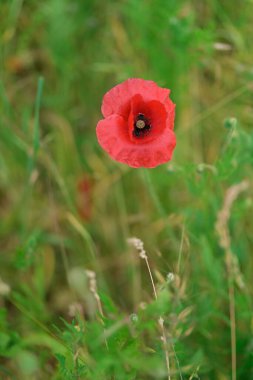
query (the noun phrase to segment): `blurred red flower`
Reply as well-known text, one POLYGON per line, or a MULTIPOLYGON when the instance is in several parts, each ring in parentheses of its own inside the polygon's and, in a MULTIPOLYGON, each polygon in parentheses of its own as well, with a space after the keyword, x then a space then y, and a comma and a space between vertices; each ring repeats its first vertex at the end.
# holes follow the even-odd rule
POLYGON ((78 182, 77 187, 77 203, 78 211, 80 216, 84 221, 88 221, 91 219, 92 215, 92 199, 93 183, 92 181, 89 177, 85 176, 78 182))
POLYGON ((115 160, 126 164, 132 167, 144 167, 151 168, 164 163, 170 160, 176 144, 176 139, 173 131, 175 112, 175 105, 169 97, 170 90, 160 87, 154 82, 141 79, 129 79, 124 82, 114 87, 104 95, 102 106, 102 113, 105 119, 99 121, 96 130, 98 141, 104 150, 115 160))

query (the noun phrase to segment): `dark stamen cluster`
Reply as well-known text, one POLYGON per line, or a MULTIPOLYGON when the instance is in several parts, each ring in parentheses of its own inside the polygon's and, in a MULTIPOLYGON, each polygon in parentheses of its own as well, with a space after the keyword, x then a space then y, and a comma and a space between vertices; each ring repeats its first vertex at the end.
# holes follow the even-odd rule
POLYGON ((144 137, 150 131, 151 127, 151 125, 149 121, 143 114, 139 113, 135 120, 133 134, 136 137, 144 137))

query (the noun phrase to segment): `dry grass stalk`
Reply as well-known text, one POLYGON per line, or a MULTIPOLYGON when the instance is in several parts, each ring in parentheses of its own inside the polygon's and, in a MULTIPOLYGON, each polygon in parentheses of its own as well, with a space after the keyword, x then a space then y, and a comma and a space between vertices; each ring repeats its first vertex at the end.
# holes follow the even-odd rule
POLYGON ((247 189, 249 185, 247 181, 243 181, 239 183, 230 187, 226 192, 222 209, 218 213, 216 225, 216 230, 219 237, 219 242, 220 246, 224 249, 225 253, 225 259, 228 276, 229 304, 230 321, 231 337, 231 350, 232 372, 232 380, 236 380, 236 329, 235 306, 235 293, 234 284, 236 271, 234 268, 236 261, 231 248, 231 241, 228 224, 231 214, 231 209, 233 204, 240 194, 247 189))
POLYGON ((101 300, 97 292, 97 289, 96 276, 95 272, 90 270, 87 270, 85 271, 88 278, 89 284, 89 289, 90 291, 93 295, 97 303, 97 305, 99 312, 102 317, 104 317, 101 300))
MULTIPOLYGON (((97 291, 97 287, 96 276, 95 272, 90 270, 87 270, 85 271, 88 278, 89 283, 89 287, 90 291, 93 295, 97 303, 98 310, 101 316, 104 317, 104 315, 101 300, 99 295, 97 291)), ((104 334, 105 344, 108 350, 108 344, 107 340, 105 336, 105 331, 104 329, 104 334)), ((104 326, 104 322, 102 319, 102 323, 104 326)))
MULTIPOLYGON (((134 237, 128 239, 128 243, 135 247, 139 253, 140 258, 145 260, 145 261, 149 274, 155 299, 157 300, 157 293, 152 274, 148 259, 146 252, 144 248, 144 243, 139 239, 134 237)), ((168 375, 168 380, 171 380, 170 371, 170 364, 168 346, 166 330, 164 324, 164 319, 160 316, 158 320, 158 325, 160 329, 162 335, 161 338, 165 355, 166 364, 168 375)))

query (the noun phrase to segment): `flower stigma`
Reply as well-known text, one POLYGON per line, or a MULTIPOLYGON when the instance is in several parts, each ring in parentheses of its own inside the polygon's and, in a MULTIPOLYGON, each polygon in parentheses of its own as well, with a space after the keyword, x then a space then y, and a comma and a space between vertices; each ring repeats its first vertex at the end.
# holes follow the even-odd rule
POLYGON ((140 137, 146 135, 146 133, 150 131, 151 126, 148 119, 143 115, 144 114, 139 113, 135 120, 133 134, 136 137, 140 137))
POLYGON ((137 120, 136 125, 137 128, 139 129, 143 129, 145 127, 145 123, 144 120, 137 120))

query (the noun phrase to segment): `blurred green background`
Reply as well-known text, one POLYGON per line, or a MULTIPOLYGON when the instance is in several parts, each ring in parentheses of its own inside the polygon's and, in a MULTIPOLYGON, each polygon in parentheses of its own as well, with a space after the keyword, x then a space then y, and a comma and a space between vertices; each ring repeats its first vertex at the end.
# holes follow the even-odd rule
POLYGON ((253 379, 252 241, 253 92, 252 40, 253 1, 209 0, 205 1, 79 0, 0 0, 0 314, 0 379, 85 379, 106 380, 191 379, 253 379), (171 88, 171 98, 176 104, 176 125, 177 145, 172 162, 150 170, 133 169, 111 160, 96 142, 95 126, 102 116, 100 110, 103 94, 115 85, 131 76, 154 80, 161 86, 171 88), (158 295, 155 301, 147 267, 134 248, 127 243, 127 239, 134 236, 142 240, 147 253, 158 295), (161 343, 157 321, 160 316, 164 317, 167 340, 165 349, 161 343), (170 376, 165 364, 166 351, 170 361, 170 376), (91 275, 87 269, 96 273, 95 291, 91 275))

